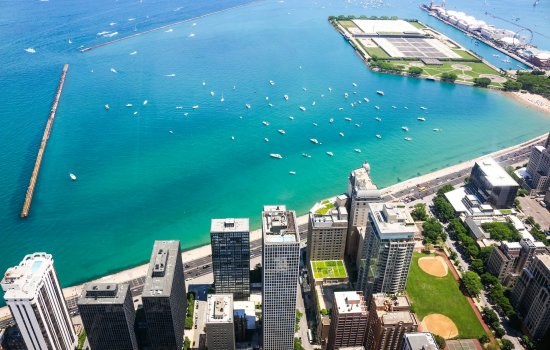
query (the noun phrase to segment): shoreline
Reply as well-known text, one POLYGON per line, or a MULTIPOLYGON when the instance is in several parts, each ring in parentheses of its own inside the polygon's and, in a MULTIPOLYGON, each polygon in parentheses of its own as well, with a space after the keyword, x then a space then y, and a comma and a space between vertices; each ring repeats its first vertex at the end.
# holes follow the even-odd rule
MULTIPOLYGON (((390 197, 384 200, 391 201, 397 199, 391 194, 428 182, 433 181, 444 175, 455 172, 464 170, 472 167, 475 161, 488 157, 497 157, 517 150, 531 144, 541 142, 549 135, 546 133, 542 135, 512 146, 474 158, 470 160, 446 167, 436 171, 408 179, 385 188, 380 189, 383 196, 390 197)), ((108 281, 114 283, 124 283, 146 275, 148 266, 148 261, 146 263, 114 272, 104 276, 90 280, 80 284, 62 288, 65 299, 71 298, 79 295, 84 283, 103 282, 108 281)), ((206 244, 185 250, 181 253, 184 264, 198 259, 210 257, 211 253, 211 247, 210 243, 204 243, 206 244)), ((260 239, 262 234, 260 227, 250 231, 250 243, 254 242, 260 239)), ((297 213, 296 224, 301 225, 307 223, 308 219, 308 213, 297 213)), ((11 314, 7 306, 0 307, 0 320, 11 318, 11 314)), ((320 202, 325 199, 319 199, 320 202)))
POLYGON ((526 106, 531 108, 536 109, 550 115, 550 99, 544 97, 540 95, 527 92, 521 93, 523 92, 508 92, 507 95, 526 106))

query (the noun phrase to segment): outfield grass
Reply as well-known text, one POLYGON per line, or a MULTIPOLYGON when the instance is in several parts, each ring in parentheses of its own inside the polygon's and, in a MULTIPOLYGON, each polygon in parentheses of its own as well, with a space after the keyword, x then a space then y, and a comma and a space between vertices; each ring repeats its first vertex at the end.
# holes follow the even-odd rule
POLYGON ((418 258, 429 255, 418 253, 414 253, 411 265, 406 288, 408 295, 412 301, 415 312, 421 319, 430 314, 437 313, 442 314, 452 319, 459 331, 459 338, 477 338, 486 333, 469 304, 466 298, 460 290, 458 285, 450 271, 445 277, 436 277, 428 274, 421 270, 418 264, 418 258))
POLYGON ((325 261, 312 261, 311 263, 312 267, 312 271, 315 279, 328 278, 343 278, 347 277, 347 273, 342 260, 327 260, 325 261))

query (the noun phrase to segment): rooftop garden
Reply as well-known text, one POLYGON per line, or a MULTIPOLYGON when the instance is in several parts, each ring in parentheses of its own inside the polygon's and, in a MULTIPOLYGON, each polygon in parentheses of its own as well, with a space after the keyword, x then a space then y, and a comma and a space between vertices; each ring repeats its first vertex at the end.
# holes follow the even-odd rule
POLYGON ((311 261, 312 271, 314 279, 325 279, 336 278, 340 279, 348 277, 344 264, 343 260, 328 260, 326 261, 311 261))

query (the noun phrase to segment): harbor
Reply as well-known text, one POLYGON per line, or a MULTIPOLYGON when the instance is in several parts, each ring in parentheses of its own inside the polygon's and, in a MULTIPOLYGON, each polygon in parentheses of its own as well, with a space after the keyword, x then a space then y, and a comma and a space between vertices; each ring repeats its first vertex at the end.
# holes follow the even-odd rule
POLYGON ((29 185, 27 190, 23 208, 20 215, 23 218, 27 217, 29 213, 41 165, 44 154, 53 126, 57 109, 64 84, 69 65, 64 64, 61 76, 50 112, 43 135, 31 177, 29 185))

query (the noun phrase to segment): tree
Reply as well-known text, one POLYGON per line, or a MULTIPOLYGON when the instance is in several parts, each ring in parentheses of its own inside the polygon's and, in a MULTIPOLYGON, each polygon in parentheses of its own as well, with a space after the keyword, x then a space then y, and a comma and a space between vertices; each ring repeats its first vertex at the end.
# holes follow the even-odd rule
POLYGON ((505 335, 505 331, 504 328, 500 327, 499 327, 494 330, 495 335, 497 338, 501 338, 505 335))
POLYGON ((525 189, 522 188, 517 191, 517 196, 524 197, 528 195, 529 193, 529 191, 525 189))
POLYGON ((462 276, 462 280, 464 284, 465 287, 471 296, 476 296, 480 293, 483 288, 483 286, 481 282, 481 280, 478 274, 472 271, 466 271, 462 276))
POLYGON ((486 334, 484 334, 478 338, 479 341, 482 345, 486 343, 489 343, 490 339, 488 335, 486 334))
POLYGON ((434 337, 437 344, 439 348, 440 349, 444 349, 446 346, 446 342, 445 338, 444 338, 439 335, 432 333, 433 337, 434 337))
POLYGON ((450 203, 443 197, 439 196, 434 199, 433 203, 435 208, 439 215, 439 216, 443 222, 447 222, 455 217, 455 213, 454 209, 450 203))
POLYGON ((302 347, 301 339, 300 339, 296 337, 294 339, 294 350, 304 350, 303 345, 302 347))
POLYGON ((446 82, 450 82, 452 83, 459 77, 454 73, 449 73, 445 72, 440 75, 441 80, 446 82))
POLYGON ((419 67, 410 67, 408 70, 409 75, 414 76, 416 77, 421 75, 423 71, 423 69, 419 67))
POLYGON ((512 350, 514 349, 514 345, 510 340, 506 339, 503 339, 501 340, 502 344, 501 349, 504 350, 512 350))
MULTIPOLYGON (((485 272, 484 263, 481 259, 473 259, 471 263, 471 266, 472 270, 479 274, 483 274, 485 272)), ((479 257, 479 254, 478 255, 479 257)))
POLYGON ((413 210, 411 211, 411 215, 415 221, 424 221, 426 220, 428 216, 426 210, 426 205, 423 203, 419 203, 415 205, 413 210))
POLYGON ((436 196, 442 196, 446 193, 454 190, 454 187, 452 185, 448 184, 445 185, 439 188, 436 194, 438 195, 436 196))
POLYGON ((436 242, 442 238, 442 234, 444 234, 443 228, 437 219, 433 218, 429 218, 423 223, 423 228, 425 236, 425 240, 432 243, 436 242))
POLYGON ((183 350, 187 350, 190 349, 190 344, 191 346, 189 338, 186 336, 184 340, 183 349, 183 350))
POLYGON ((330 311, 326 309, 321 309, 320 312, 321 315, 328 316, 330 313, 330 311))
POLYGON ((517 81, 511 80, 507 80, 503 85, 505 91, 517 91, 521 89, 522 87, 522 83, 517 81))
POLYGON ((473 83, 474 81, 474 86, 482 87, 486 87, 491 84, 491 80, 488 78, 474 78, 473 83))
POLYGON ((499 241, 504 241, 502 240, 511 241, 515 241, 515 242, 519 241, 522 237, 517 230, 511 223, 505 222, 488 222, 481 225, 482 229, 490 234, 491 239, 499 241))
POLYGON ((498 316, 495 311, 487 307, 484 307, 482 310, 482 315, 485 322, 490 325, 493 324, 499 324, 500 320, 498 316))

